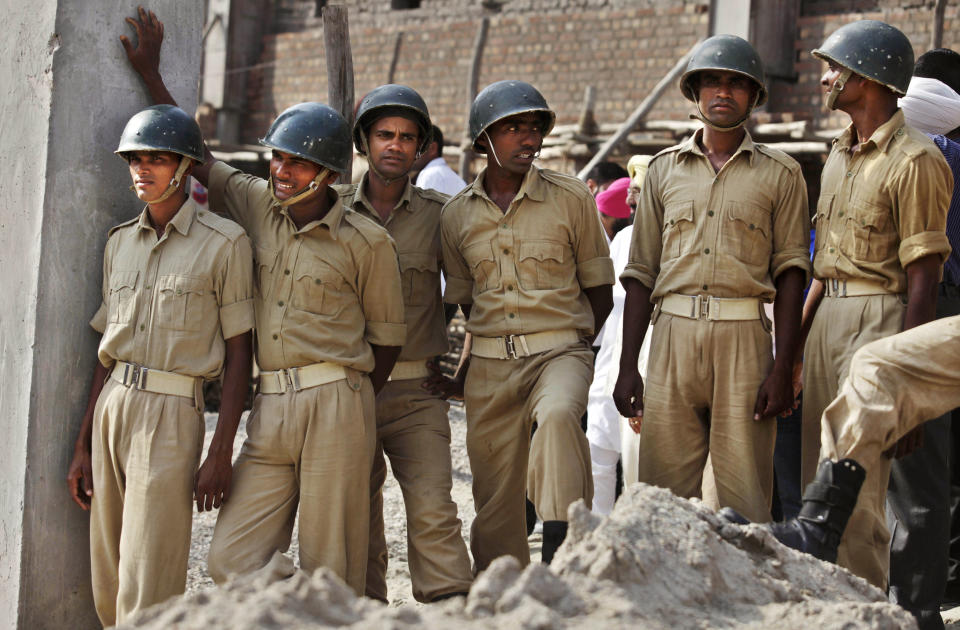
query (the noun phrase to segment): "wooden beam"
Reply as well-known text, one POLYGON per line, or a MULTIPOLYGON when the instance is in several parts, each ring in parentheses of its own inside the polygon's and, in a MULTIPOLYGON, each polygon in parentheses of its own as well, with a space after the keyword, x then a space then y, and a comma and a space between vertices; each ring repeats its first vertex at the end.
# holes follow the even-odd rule
POLYGON ((933 49, 941 48, 943 40, 944 21, 945 11, 947 6, 948 0, 936 0, 934 11, 934 20, 930 48, 933 49))
POLYGON ((489 18, 484 16, 478 26, 473 48, 471 65, 467 82, 467 110, 464 149, 459 162, 459 174, 465 181, 469 181, 469 171, 475 154, 470 145, 469 116, 473 100, 477 97, 479 78, 481 64, 489 27, 489 18))
POLYGON ((700 43, 699 40, 690 50, 679 59, 673 67, 660 81, 653 90, 640 104, 612 137, 603 144, 597 153, 578 174, 579 179, 585 181, 587 174, 596 164, 606 159, 620 143, 654 107, 667 88, 673 85, 685 69, 688 61, 693 52, 700 43))
POLYGON ((401 48, 403 36, 403 31, 399 31, 395 34, 393 51, 386 82, 387 84, 391 84, 395 83, 395 74, 397 66, 401 48))
MULTIPOLYGON (((329 5, 322 8, 322 16, 327 73, 329 105, 342 114, 352 129, 354 101, 354 79, 348 21, 348 11, 345 5, 329 5)), ((350 183, 352 174, 352 155, 346 173, 341 176, 342 183, 350 183)))

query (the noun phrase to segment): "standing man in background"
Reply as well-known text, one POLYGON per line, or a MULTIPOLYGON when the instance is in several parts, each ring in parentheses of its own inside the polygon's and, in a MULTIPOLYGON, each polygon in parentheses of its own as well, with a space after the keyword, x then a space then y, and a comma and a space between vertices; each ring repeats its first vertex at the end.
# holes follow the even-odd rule
MULTIPOLYGON (((812 54, 829 65, 822 78, 827 107, 848 113, 852 122, 834 142, 822 172, 821 191, 817 206, 813 281, 804 308, 801 339, 807 338, 803 360, 803 484, 815 479, 817 492, 859 498, 850 516, 850 504, 805 499, 800 518, 814 518, 826 523, 850 521, 838 552, 838 563, 880 588, 886 590, 889 565, 889 535, 886 525, 885 502, 891 459, 884 457, 867 469, 866 479, 838 460, 819 466, 823 411, 833 401, 849 371, 851 358, 860 346, 933 320, 941 266, 951 249, 944 230, 953 177, 941 153, 928 137, 906 124, 896 99, 906 93, 914 67, 912 45, 903 33, 882 21, 862 20, 840 27, 812 54)), ((915 449, 919 433, 915 430, 903 438, 891 454, 900 457, 915 449)))
POLYGON ((427 361, 446 352, 448 347, 440 284, 440 215, 448 196, 411 185, 408 174, 415 159, 425 149, 431 126, 426 104, 417 92, 404 85, 385 85, 373 89, 361 100, 353 130, 354 146, 370 165, 359 184, 336 187, 347 207, 386 228, 397 245, 402 281, 407 337, 389 380, 377 396, 377 448, 374 456, 370 492, 370 545, 365 592, 368 597, 387 602, 386 574, 388 558, 383 515, 382 489, 387 473, 384 453, 390 458, 392 470, 402 490, 407 518, 408 561, 415 600, 425 603, 467 593, 473 578, 456 505, 451 498, 452 476, 448 403, 421 387, 428 374, 427 361))
POLYGON ((795 354, 803 287, 810 269, 806 191, 799 165, 787 155, 754 142, 743 127, 753 108, 766 102, 762 64, 754 48, 742 38, 720 34, 705 41, 694 53, 680 82, 682 93, 696 104, 704 128, 683 144, 663 151, 652 160, 639 201, 629 262, 621 277, 626 292, 620 373, 613 395, 618 408, 640 432, 639 481, 667 488, 682 497, 700 496, 708 454, 712 462, 718 503, 754 515, 754 520, 770 520, 776 416, 792 404, 791 372, 795 354), (650 321, 653 325, 646 388, 636 366, 650 321), (772 356, 770 328, 761 303, 773 301, 778 355, 772 356))
POLYGON ((612 304, 613 269, 593 198, 579 180, 532 165, 556 117, 536 88, 522 81, 500 81, 481 90, 471 107, 470 130, 475 151, 487 154, 487 165, 473 184, 446 203, 442 218, 443 257, 447 275, 446 302, 460 304, 473 337, 471 355, 456 378, 465 388, 468 452, 474 477, 473 490, 477 513, 471 529, 471 545, 477 570, 484 570, 494 558, 508 553, 526 565, 530 558, 525 525, 524 489, 544 522, 542 557, 548 563, 566 535, 568 505, 581 498, 589 505, 593 494, 588 443, 580 425, 593 370, 589 342, 605 320, 612 304), (539 426, 531 439, 531 424, 539 426))

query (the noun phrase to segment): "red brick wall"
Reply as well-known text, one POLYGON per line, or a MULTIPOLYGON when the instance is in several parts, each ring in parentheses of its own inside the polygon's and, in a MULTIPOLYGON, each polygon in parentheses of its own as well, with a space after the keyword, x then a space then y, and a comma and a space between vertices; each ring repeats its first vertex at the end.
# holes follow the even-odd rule
MULTIPOLYGON (((707 34, 708 10, 707 0, 666 0, 655 3, 641 2, 639 7, 595 10, 575 14, 538 12, 530 15, 492 15, 480 76, 480 87, 501 79, 514 78, 529 81, 539 89, 558 114, 558 123, 576 123, 587 84, 597 87, 597 122, 621 122, 692 44, 707 34)), ((350 17, 356 98, 387 80, 395 33, 405 32, 394 81, 412 86, 424 96, 434 120, 451 140, 457 138, 464 128, 467 108, 466 85, 473 45, 479 19, 405 23, 386 26, 364 25, 364 14, 350 17)), ((249 116, 246 127, 246 141, 255 141, 276 114, 288 106, 304 100, 327 101, 322 29, 315 28, 265 37, 262 67, 251 72, 249 83, 249 116)), ((678 90, 670 89, 651 115, 657 118, 685 118, 689 109, 678 90)))
MULTIPOLYGON (((586 84, 597 88, 596 119, 601 123, 620 123, 696 40, 707 35, 710 0, 513 0, 491 18, 479 86, 512 77, 528 81, 539 88, 558 115, 559 124, 577 121, 586 84)), ((467 79, 474 38, 482 11, 477 2, 423 0, 420 10, 388 12, 368 3, 351 7, 350 22, 357 98, 387 80, 396 32, 404 33, 395 81, 412 86, 423 94, 434 118, 451 140, 459 138, 465 125, 467 79)), ((797 82, 774 82, 768 112, 793 112, 801 119, 811 119, 822 129, 845 125, 843 116, 824 114, 819 83, 822 65, 808 54, 832 31, 848 21, 864 18, 885 20, 903 30, 911 39, 918 55, 929 48, 933 0, 802 0, 797 41, 787 44, 795 47, 797 82), (847 13, 851 6, 862 12, 847 13)), ((322 29, 317 18, 306 19, 303 30, 264 37, 261 61, 248 75, 248 105, 242 140, 255 142, 280 110, 305 100, 327 101, 322 29)), ((656 119, 685 119, 691 108, 676 89, 671 88, 649 116, 656 119)), ((944 46, 960 48, 960 7, 949 2, 945 19, 944 46)), ((297 1, 285 0, 292 7, 297 1)))
MULTIPOLYGON (((819 80, 825 68, 822 63, 811 55, 810 51, 820 45, 834 30, 847 23, 861 19, 873 19, 887 22, 903 31, 910 39, 917 57, 929 49, 933 24, 933 2, 920 2, 916 0, 854 0, 850 2, 840 2, 833 0, 804 0, 798 24, 798 40, 794 43, 798 81, 794 84, 778 82, 772 87, 769 107, 770 111, 795 112, 800 119, 813 119, 819 128, 837 128, 845 126, 850 119, 841 113, 826 114, 823 110, 823 95, 819 80), (860 13, 835 13, 836 6, 851 4, 862 6, 871 10, 860 13), (825 13, 827 8, 832 8, 835 12, 825 13)), ((956 3, 949 3, 945 14, 943 47, 960 50, 960 10, 956 3)))

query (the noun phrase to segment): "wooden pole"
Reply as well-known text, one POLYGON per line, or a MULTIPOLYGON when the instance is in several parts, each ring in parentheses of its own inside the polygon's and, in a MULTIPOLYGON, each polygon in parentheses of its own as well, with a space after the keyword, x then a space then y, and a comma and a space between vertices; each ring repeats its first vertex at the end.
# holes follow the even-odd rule
POLYGON ((934 21, 930 49, 942 48, 945 12, 948 0, 937 0, 934 9, 934 21))
POLYGON ((459 163, 459 175, 465 180, 469 181, 469 173, 472 161, 475 155, 470 144, 469 117, 470 109, 478 91, 480 68, 489 27, 489 17, 483 17, 479 25, 474 42, 471 65, 467 83, 467 111, 465 131, 464 135, 466 139, 459 163))
MULTIPOLYGON (((344 5, 329 5, 322 8, 322 14, 325 51, 327 70, 328 94, 329 105, 343 115, 352 129, 354 101, 354 79, 348 21, 348 11, 344 5)), ((342 183, 350 183, 352 175, 352 159, 348 164, 346 173, 341 176, 342 183)))
POLYGON ((390 64, 386 84, 393 84, 395 81, 395 74, 399 58, 403 36, 403 31, 398 31, 395 36, 392 56, 390 64))
POLYGON ((653 90, 638 106, 630 116, 620 127, 600 148, 596 154, 577 175, 584 182, 588 173, 596 164, 606 159, 613 151, 629 134, 644 117, 651 111, 667 88, 673 85, 685 69, 688 61, 693 52, 700 43, 699 40, 685 55, 680 58, 669 72, 660 81, 653 90))

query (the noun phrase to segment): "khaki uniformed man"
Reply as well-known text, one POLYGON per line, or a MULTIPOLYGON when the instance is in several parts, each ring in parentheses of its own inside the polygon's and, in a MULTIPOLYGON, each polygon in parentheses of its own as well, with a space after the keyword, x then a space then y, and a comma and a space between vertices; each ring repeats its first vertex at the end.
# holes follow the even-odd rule
POLYGON ((461 304, 472 338, 472 357, 457 378, 465 380, 468 452, 474 477, 473 490, 477 513, 471 532, 471 545, 477 570, 483 570, 497 556, 511 554, 524 564, 529 563, 524 504, 525 487, 544 525, 543 560, 548 563, 566 534, 568 505, 577 499, 592 500, 592 483, 588 444, 580 425, 592 376, 593 357, 588 342, 612 308, 613 269, 593 198, 581 181, 533 166, 544 136, 553 127, 554 115, 536 88, 519 81, 501 81, 488 86, 477 96, 471 108, 470 126, 474 149, 488 155, 487 166, 470 186, 445 205, 442 220, 443 257, 447 279, 445 302, 461 304), (531 423, 539 425, 531 440, 531 423))
POLYGON ((799 165, 787 155, 754 142, 743 126, 752 109, 766 100, 761 60, 749 43, 732 35, 717 35, 705 41, 692 56, 680 84, 685 97, 695 102, 705 127, 684 143, 660 153, 651 163, 639 201, 629 263, 621 276, 626 292, 620 374, 613 394, 619 410, 640 432, 639 481, 668 488, 682 497, 699 496, 708 454, 712 463, 718 502, 761 520, 770 519, 776 415, 793 404, 791 375, 796 347, 803 287, 809 272, 809 229, 806 191, 799 165), (650 320, 654 322, 645 388, 637 369, 638 354, 650 320), (774 301, 777 356, 773 358, 769 324, 761 305, 774 301))
MULTIPOLYGON (((269 181, 244 174, 207 155, 207 162, 195 170, 195 177, 209 189, 211 209, 223 209, 247 230, 255 249, 257 363, 261 370, 259 392, 246 425, 248 437, 235 465, 235 490, 220 514, 211 544, 208 569, 216 581, 264 567, 276 553, 287 550, 299 505, 300 566, 307 570, 328 566, 360 595, 364 592, 369 528, 369 485, 376 438, 375 395, 387 379, 406 336, 399 269, 393 241, 382 227, 346 208, 329 185, 346 169, 352 155, 350 130, 345 120, 329 106, 304 102, 280 113, 261 142, 272 150, 269 181)), ((137 26, 141 45, 127 50, 155 100, 172 102, 157 69, 162 27, 153 15, 142 14, 137 26)))
MULTIPOLYGON (((898 447, 898 441, 929 419, 934 418, 960 405, 960 354, 956 351, 960 338, 960 315, 925 324, 869 343, 856 350, 849 363, 849 369, 836 397, 823 413, 821 461, 815 481, 807 486, 800 515, 790 521, 768 525, 774 536, 784 544, 830 562, 835 562, 842 537, 851 533, 848 523, 855 506, 858 511, 864 496, 859 488, 871 485, 870 477, 879 475, 878 487, 887 487, 890 453, 898 447)), ((733 522, 744 524, 748 520, 726 508, 721 514, 733 522)))
MULTIPOLYGON (((951 250, 944 230, 953 178, 941 153, 929 138, 905 124, 903 113, 897 109, 897 95, 905 93, 913 71, 913 51, 908 39, 900 31, 882 22, 863 20, 839 28, 813 54, 830 65, 820 82, 828 91, 827 106, 849 113, 852 123, 835 141, 824 167, 815 223, 814 279, 805 305, 802 331, 809 331, 803 361, 803 482, 808 483, 813 477, 820 449, 821 413, 835 397, 848 372, 851 355, 863 345, 933 319, 941 265, 951 250), (863 61, 852 68, 853 57, 863 61)), ((886 588, 889 560, 885 505, 890 459, 881 459, 867 471, 866 481, 839 552, 839 563, 879 587, 886 588)), ((901 454, 910 451, 916 432, 901 444, 901 454)), ((830 520, 833 512, 825 507, 821 516, 830 520)), ((844 487, 843 492, 855 495, 853 487, 844 487)), ((817 471, 817 481, 826 483, 817 471)))
POLYGON ((198 124, 181 109, 161 104, 137 113, 127 124, 116 152, 128 161, 135 192, 147 206, 139 216, 111 229, 104 254, 102 304, 90 324, 102 335, 88 406, 67 480, 72 497, 82 508, 91 510, 90 536, 93 595, 97 613, 105 627, 120 623, 138 611, 184 592, 191 534, 192 496, 199 511, 217 508, 230 496, 232 447, 246 393, 251 364, 251 331, 254 324, 251 246, 242 229, 233 222, 198 208, 185 192, 185 179, 193 164, 203 160, 203 143, 198 124), (204 434, 202 382, 222 376, 224 380, 220 414, 206 460, 198 470, 204 434))
POLYGON ((426 392, 422 385, 428 375, 427 360, 445 353, 448 347, 443 305, 440 292, 440 214, 447 195, 414 187, 407 176, 416 158, 430 140, 431 125, 426 104, 415 90, 401 85, 381 85, 362 98, 354 127, 354 144, 370 165, 359 184, 336 187, 347 206, 385 227, 397 244, 402 279, 407 338, 389 381, 377 396, 377 445, 371 481, 370 542, 366 582, 366 596, 387 602, 386 568, 388 559, 383 516, 382 487, 387 474, 384 452, 390 459, 393 472, 401 487, 407 514, 408 558, 414 597, 423 603, 468 592, 473 577, 456 505, 451 498, 452 474, 448 405, 440 396, 426 392))

